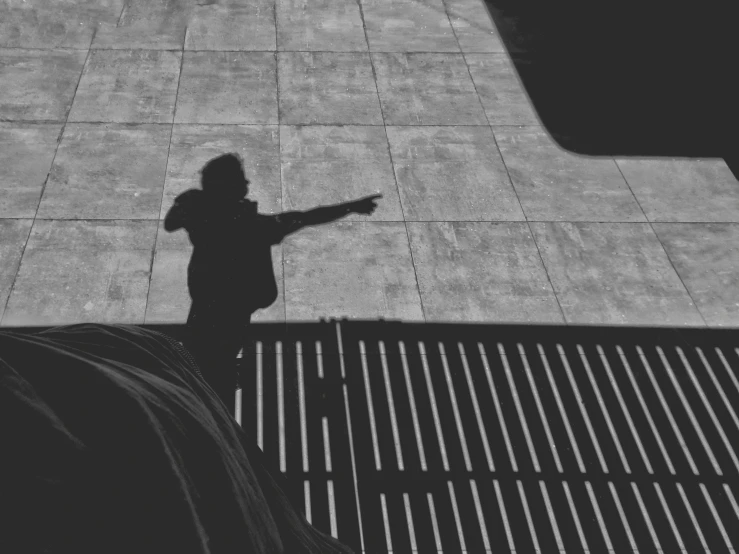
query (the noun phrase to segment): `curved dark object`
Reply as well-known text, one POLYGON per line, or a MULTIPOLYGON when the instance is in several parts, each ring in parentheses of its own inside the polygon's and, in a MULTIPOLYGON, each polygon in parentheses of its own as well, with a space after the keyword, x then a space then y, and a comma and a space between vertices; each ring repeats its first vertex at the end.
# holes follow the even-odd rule
POLYGON ((352 549, 310 525, 285 492, 290 487, 280 471, 270 466, 259 447, 236 422, 216 394, 198 374, 196 366, 181 347, 163 335, 131 325, 82 324, 54 328, 29 335, 0 330, 0 506, 4 515, 0 528, 0 552, 152 553, 175 552, 185 554, 254 553, 351 554, 352 549))

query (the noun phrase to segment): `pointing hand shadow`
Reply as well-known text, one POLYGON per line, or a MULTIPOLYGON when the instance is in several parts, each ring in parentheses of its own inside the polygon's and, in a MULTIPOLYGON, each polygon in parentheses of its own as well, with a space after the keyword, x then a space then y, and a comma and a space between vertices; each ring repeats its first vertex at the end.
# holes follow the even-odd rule
POLYGON ((378 193, 360 199, 354 202, 354 212, 365 215, 370 215, 374 212, 377 207, 377 199, 382 198, 383 195, 378 193))

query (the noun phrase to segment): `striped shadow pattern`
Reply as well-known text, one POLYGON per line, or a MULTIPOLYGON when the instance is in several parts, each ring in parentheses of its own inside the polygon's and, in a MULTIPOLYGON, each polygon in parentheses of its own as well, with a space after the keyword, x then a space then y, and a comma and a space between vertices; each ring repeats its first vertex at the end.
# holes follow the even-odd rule
POLYGON ((256 327, 241 361, 241 422, 254 433, 267 458, 282 470, 292 485, 291 496, 313 524, 363 553, 441 552, 663 552, 667 553, 734 552, 739 546, 739 370, 739 343, 730 331, 639 328, 421 324, 344 320, 309 324, 288 324, 276 338, 274 329, 256 327))
MULTIPOLYGON (((378 321, 331 320, 318 323, 254 324, 239 363, 241 389, 237 393, 237 421, 256 439, 270 464, 281 469, 289 484, 288 494, 311 523, 362 553, 532 553, 736 553, 739 543, 739 345, 736 330, 508 325, 424 324, 378 321)), ((186 336, 182 325, 141 325, 180 339, 186 336)), ((32 333, 49 327, 7 328, 32 333)))

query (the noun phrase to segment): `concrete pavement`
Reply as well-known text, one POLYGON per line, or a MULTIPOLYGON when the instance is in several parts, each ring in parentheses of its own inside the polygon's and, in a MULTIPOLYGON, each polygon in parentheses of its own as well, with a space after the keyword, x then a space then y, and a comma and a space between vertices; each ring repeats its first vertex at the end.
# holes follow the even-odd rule
POLYGON ((97 0, 56 2, 0 0, 0 325, 44 325, 81 322, 184 323, 189 306, 185 271, 191 249, 185 232, 165 233, 161 221, 177 194, 198 185, 198 171, 208 159, 232 150, 242 154, 261 211, 273 213, 347 200, 379 191, 385 195, 373 217, 357 215, 291 236, 273 254, 281 298, 254 321, 316 320, 320 317, 393 318, 414 321, 720 326, 739 326, 739 184, 722 159, 649 159, 580 156, 561 149, 542 126, 481 0, 265 0, 249 1, 97 0))

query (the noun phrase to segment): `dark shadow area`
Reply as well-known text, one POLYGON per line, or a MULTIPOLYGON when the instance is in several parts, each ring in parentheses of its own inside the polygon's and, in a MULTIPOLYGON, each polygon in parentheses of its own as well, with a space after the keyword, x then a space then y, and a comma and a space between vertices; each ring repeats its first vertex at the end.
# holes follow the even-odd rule
MULTIPOLYGON (((736 330, 633 327, 417 323, 334 320, 315 323, 253 324, 238 368, 242 392, 242 427, 261 444, 267 466, 284 473, 290 498, 316 527, 360 552, 417 552, 495 551, 589 552, 657 552, 656 540, 662 552, 699 551, 724 552, 737 548, 735 506, 739 496, 739 356, 736 330)), ((184 325, 141 325, 181 339, 186 336, 184 325)), ((9 329, 31 333, 40 329, 9 329)))
POLYGON ((251 434, 241 427, 203 378, 188 352, 174 338, 140 326, 82 324, 27 331, 5 328, 0 333, 0 510, 4 515, 0 527, 0 551, 17 553, 60 552, 125 554, 172 552, 199 554, 240 551, 264 554, 284 551, 299 554, 352 554, 352 550, 309 524, 285 492, 291 487, 277 466, 268 462, 251 434))
POLYGON ((737 137, 739 87, 736 83, 736 57, 739 45, 730 3, 680 4, 646 0, 642 2, 587 2, 580 0, 549 2, 542 0, 485 0, 488 10, 536 111, 547 130, 562 147, 579 154, 605 156, 723 157, 736 177, 739 152, 737 137))
POLYGON ((247 199, 250 183, 244 172, 243 161, 238 154, 228 153, 210 160, 201 171, 201 189, 190 189, 179 195, 166 215, 163 228, 170 233, 184 228, 194 249, 188 266, 187 283, 192 302, 187 321, 188 334, 187 341, 188 347, 201 367, 205 378, 233 412, 233 395, 227 392, 234 389, 236 376, 230 368, 239 352, 253 313, 274 303, 278 294, 270 248, 281 243, 285 237, 306 227, 330 223, 353 213, 369 215, 374 212, 379 194, 331 206, 323 206, 307 211, 293 211, 276 214, 259 214, 257 202, 247 199))

